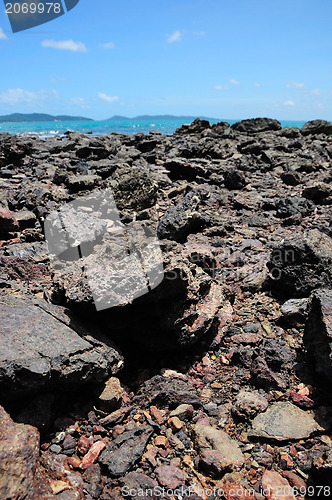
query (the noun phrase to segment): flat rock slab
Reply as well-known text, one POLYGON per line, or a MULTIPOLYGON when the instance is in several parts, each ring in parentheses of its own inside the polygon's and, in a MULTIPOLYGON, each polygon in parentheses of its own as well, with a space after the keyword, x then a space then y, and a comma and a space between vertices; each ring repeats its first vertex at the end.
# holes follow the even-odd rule
POLYGON ((122 358, 118 351, 114 348, 89 336, 83 338, 77 333, 78 329, 73 320, 73 328, 69 317, 61 321, 61 314, 65 316, 65 309, 52 306, 42 309, 42 305, 25 298, 1 297, 0 306, 0 393, 3 398, 14 399, 23 394, 37 391, 46 385, 53 387, 60 384, 66 384, 66 388, 79 385, 92 380, 96 382, 103 380, 108 374, 117 372, 122 363, 122 358), (55 316, 60 308, 59 319, 55 316))
POLYGON ((33 500, 39 498, 47 499, 55 497, 51 494, 51 490, 46 479, 41 472, 39 462, 39 433, 37 429, 29 425, 19 424, 14 423, 10 417, 0 405, 0 499, 20 499, 33 500))
POLYGON ((253 421, 250 435, 254 437, 262 437, 279 441, 295 439, 296 440, 307 438, 314 432, 323 430, 315 420, 312 415, 287 402, 280 402, 273 405, 264 413, 258 415, 253 421))

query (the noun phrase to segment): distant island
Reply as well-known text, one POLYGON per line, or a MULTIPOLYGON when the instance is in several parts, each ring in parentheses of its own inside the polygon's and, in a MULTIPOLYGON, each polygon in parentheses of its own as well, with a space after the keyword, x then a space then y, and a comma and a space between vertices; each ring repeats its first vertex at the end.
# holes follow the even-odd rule
POLYGON ((128 121, 132 120, 133 121, 156 120, 180 120, 187 121, 191 122, 197 118, 199 118, 210 121, 215 121, 220 119, 216 118, 212 118, 200 116, 186 116, 164 115, 142 115, 131 118, 119 115, 115 115, 104 121, 128 121))
POLYGON ((31 113, 33 114, 12 113, 14 114, 0 116, 0 123, 9 122, 13 123, 20 122, 41 122, 64 121, 93 121, 92 119, 84 117, 78 116, 73 116, 61 115, 55 116, 47 114, 31 113))

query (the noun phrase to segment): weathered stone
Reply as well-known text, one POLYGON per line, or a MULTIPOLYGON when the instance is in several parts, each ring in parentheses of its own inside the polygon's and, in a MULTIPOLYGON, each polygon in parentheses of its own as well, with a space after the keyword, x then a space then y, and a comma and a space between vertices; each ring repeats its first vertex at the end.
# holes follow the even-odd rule
POLYGON ((226 188, 230 190, 242 189, 245 185, 246 184, 246 180, 244 174, 238 170, 234 168, 228 168, 224 173, 224 183, 226 188))
POLYGON ((283 243, 277 245, 273 248, 268 266, 270 274, 265 283, 265 287, 273 291, 280 293, 287 297, 307 297, 314 289, 326 286, 328 289, 331 285, 332 279, 332 240, 330 237, 316 229, 307 231, 303 234, 299 234, 292 238, 285 239, 283 243))
POLYGON ((111 442, 99 457, 99 462, 103 465, 108 468, 108 472, 111 477, 120 477, 127 473, 130 469, 142 456, 149 440, 153 432, 153 428, 149 426, 140 426, 131 431, 126 431, 111 442))
POLYGON ((199 225, 200 219, 200 215, 197 210, 200 202, 199 196, 193 191, 185 195, 185 196, 176 206, 172 206, 160 220, 158 227, 157 234, 160 239, 166 238, 178 241, 186 237, 186 236, 195 226, 199 225))
POLYGON ((283 219, 293 216, 297 214, 301 214, 301 216, 305 217, 311 214, 314 210, 314 204, 309 200, 305 198, 296 197, 291 197, 281 198, 276 202, 276 207, 277 211, 276 216, 283 219))
MULTIPOLYGON (((121 357, 115 349, 87 335, 85 339, 78 335, 79 328, 75 330, 75 324, 71 328, 57 319, 56 314, 59 309, 55 306, 48 305, 48 312, 42 309, 44 303, 10 297, 3 297, 0 312, 0 369, 1 395, 5 398, 16 398, 23 394, 34 392, 45 386, 54 387, 65 384, 67 388, 71 386, 77 386, 90 381, 101 381, 110 373, 118 371, 121 357)), ((66 317, 69 324, 71 319, 66 317)))
POLYGON ((332 381, 332 290, 326 289, 321 289, 313 292, 309 300, 308 315, 303 340, 305 346, 308 352, 314 359, 317 372, 330 382, 332 381))
POLYGON ((198 134, 207 129, 208 129, 212 128, 208 120, 203 120, 199 118, 197 118, 190 124, 185 124, 183 125, 175 131, 175 134, 198 134))
POLYGON ((153 206, 156 200, 156 186, 148 172, 142 169, 121 167, 116 170, 114 174, 112 174, 108 181, 108 185, 112 186, 117 207, 120 210, 134 210, 139 211, 153 206))
POLYGON ((97 186, 100 180, 101 180, 99 176, 97 175, 93 175, 89 174, 91 175, 85 175, 69 176, 67 179, 66 183, 69 189, 73 192, 77 192, 81 191, 90 190, 97 186))
POLYGON ((49 484, 42 472, 39 462, 39 434, 36 428, 28 425, 14 423, 10 417, 0 405, 0 497, 5 500, 14 499, 19 499, 34 500, 38 498, 46 500, 54 498, 49 484))
POLYGON ((145 474, 140 473, 136 472, 130 472, 124 477, 119 480, 122 487, 122 493, 127 492, 134 492, 137 494, 130 497, 134 500, 139 500, 142 498, 148 498, 154 500, 158 498, 158 482, 152 479, 145 474), (154 489, 156 491, 156 495, 153 494, 154 489), (152 495, 149 495, 151 491, 152 495))
POLYGON ((267 118, 255 118, 251 119, 243 120, 232 125, 231 129, 238 132, 249 133, 247 134, 269 131, 274 131, 282 129, 281 123, 276 120, 267 118))
POLYGON ((250 392, 245 390, 241 390, 237 396, 234 404, 232 408, 233 414, 240 418, 254 418, 257 414, 266 410, 268 406, 268 400, 257 391, 250 392))
POLYGON ((332 135, 332 125, 330 122, 323 120, 311 120, 313 121, 306 122, 301 129, 301 133, 306 136, 312 134, 312 135, 323 134, 328 135, 332 135))
POLYGON ((221 469, 228 468, 232 470, 233 468, 240 467, 244 462, 244 457, 237 442, 231 439, 225 431, 219 430, 211 426, 198 423, 193 426, 193 431, 194 441, 204 460, 203 452, 207 450, 211 450, 219 452, 218 455, 214 454, 206 454, 206 462, 211 464, 215 463, 215 467, 221 469))
POLYGON ((106 411, 111 409, 118 404, 122 397, 124 391, 118 378, 112 377, 106 381, 104 389, 99 396, 99 400, 100 404, 106 411))
POLYGON ((0 240, 7 239, 11 237, 13 237, 13 233, 19 229, 19 226, 17 221, 14 215, 10 210, 3 208, 0 207, 0 240))
POLYGON ((283 441, 292 439, 297 440, 309 437, 312 433, 323 430, 321 426, 316 422, 312 415, 287 402, 274 403, 266 412, 256 416, 252 423, 252 428, 250 434, 255 437, 262 437, 279 441, 283 441))
POLYGON ((185 484, 187 478, 187 474, 182 470, 177 467, 173 466, 162 465, 155 469, 155 473, 158 480, 161 485, 168 489, 175 489, 185 484))

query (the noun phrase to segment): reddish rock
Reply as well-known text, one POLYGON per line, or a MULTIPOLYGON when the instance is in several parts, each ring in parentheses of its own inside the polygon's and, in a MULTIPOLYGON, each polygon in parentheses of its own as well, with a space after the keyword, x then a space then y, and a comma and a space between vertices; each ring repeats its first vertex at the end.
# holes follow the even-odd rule
POLYGON ((106 381, 104 389, 99 397, 99 403, 100 407, 106 410, 110 410, 120 402, 123 395, 124 391, 118 378, 112 377, 106 381))
POLYGON ((117 424, 119 424, 124 420, 128 413, 132 410, 132 406, 128 406, 119 409, 113 412, 109 415, 100 420, 101 425, 105 426, 109 426, 117 424))
POLYGON ((286 479, 284 478, 278 473, 274 471, 265 470, 265 471, 262 477, 262 483, 263 493, 268 500, 295 500, 295 496, 292 488, 286 479))
POLYGON ((268 407, 268 400, 257 391, 251 391, 241 390, 237 396, 234 404, 232 408, 232 412, 239 418, 253 418, 259 413, 265 411, 268 407))
POLYGON ((49 483, 44 476, 39 465, 39 446, 40 442, 38 430, 30 425, 18 424, 14 423, 10 417, 0 405, 0 499, 23 499, 27 500, 46 499, 51 498, 51 491, 49 483))
POLYGON ((77 452, 82 455, 85 455, 88 451, 92 443, 92 439, 85 436, 81 436, 78 442, 77 447, 77 452))
POLYGON ((300 492, 305 492, 307 487, 305 481, 300 477, 294 473, 290 471, 283 471, 282 474, 288 481, 290 485, 297 489, 300 492))
POLYGON ((98 457, 101 452, 106 446, 104 442, 102 441, 98 441, 93 444, 88 452, 83 458, 80 467, 82 469, 86 469, 96 461, 98 457))
POLYGON ((164 417, 160 410, 155 406, 151 406, 150 408, 150 412, 152 416, 157 422, 160 425, 162 425, 164 421, 164 417))
POLYGON ((10 239, 11 235, 9 234, 16 231, 20 228, 19 227, 18 223, 13 213, 9 210, 4 208, 0 208, 0 240, 3 239, 10 239))
POLYGON ((177 467, 171 466, 159 466, 155 471, 156 476, 160 484, 165 487, 169 489, 175 489, 185 484, 187 478, 187 474, 183 471, 177 467))
POLYGON ((254 496, 253 496, 249 493, 249 489, 244 487, 243 485, 236 483, 230 480, 226 480, 228 481, 225 481, 222 487, 223 493, 224 491, 223 497, 224 495, 225 500, 256 500, 254 496))

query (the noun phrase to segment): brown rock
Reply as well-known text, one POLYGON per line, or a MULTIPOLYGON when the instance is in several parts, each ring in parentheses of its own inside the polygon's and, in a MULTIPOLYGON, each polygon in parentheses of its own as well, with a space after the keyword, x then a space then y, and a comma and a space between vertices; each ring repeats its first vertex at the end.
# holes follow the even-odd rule
POLYGON ((226 481, 225 481, 222 487, 224 493, 223 495, 225 499, 226 500, 256 500, 255 497, 250 494, 248 488, 246 488, 242 485, 234 482, 232 480, 228 480, 226 481))
POLYGON ((29 425, 19 424, 14 423, 10 417, 0 405, 0 498, 4 500, 20 499, 31 500, 53 498, 50 487, 40 468, 39 461, 39 434, 37 429, 29 425))
POLYGON ((19 227, 16 219, 13 213, 9 210, 4 208, 0 208, 0 240, 3 239, 10 239, 11 237, 10 233, 17 231, 19 227))
POLYGON ((88 452, 83 458, 80 467, 82 469, 86 469, 96 461, 98 457, 101 452, 106 446, 104 442, 102 441, 98 441, 93 444, 88 452))
POLYGON ((111 409, 119 403, 123 395, 124 391, 118 378, 112 377, 106 381, 104 390, 99 397, 100 406, 107 410, 111 409))
POLYGON ((184 485, 187 478, 187 474, 183 471, 177 467, 171 466, 159 466, 155 471, 156 476, 160 484, 165 487, 171 489, 175 489, 182 485, 184 485))
POLYGON ((232 408, 232 412, 239 418, 254 418, 257 414, 266 410, 268 406, 268 400, 257 391, 250 392, 245 390, 241 390, 237 396, 234 404, 232 408))
POLYGON ((174 431, 179 431, 183 426, 183 422, 177 417, 171 417, 169 421, 170 425, 174 431))

